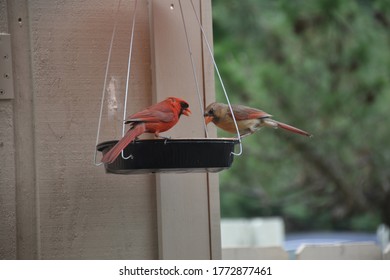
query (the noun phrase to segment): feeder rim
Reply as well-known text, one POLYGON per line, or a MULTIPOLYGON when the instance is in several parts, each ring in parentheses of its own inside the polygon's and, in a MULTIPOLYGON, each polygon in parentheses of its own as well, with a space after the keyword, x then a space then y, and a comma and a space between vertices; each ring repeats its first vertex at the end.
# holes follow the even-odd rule
MULTIPOLYGON (((227 137, 204 138, 198 137, 200 138, 173 138, 165 139, 161 138, 157 139, 138 139, 131 143, 138 142, 144 142, 148 141, 153 142, 161 142, 165 141, 170 142, 178 142, 183 141, 192 142, 192 140, 197 142, 201 141, 206 142, 234 142, 234 144, 239 144, 239 139, 235 138, 227 137)), ((96 147, 98 151, 101 151, 103 147, 101 147, 111 143, 120 141, 117 139, 115 140, 108 140, 97 144, 96 147)))

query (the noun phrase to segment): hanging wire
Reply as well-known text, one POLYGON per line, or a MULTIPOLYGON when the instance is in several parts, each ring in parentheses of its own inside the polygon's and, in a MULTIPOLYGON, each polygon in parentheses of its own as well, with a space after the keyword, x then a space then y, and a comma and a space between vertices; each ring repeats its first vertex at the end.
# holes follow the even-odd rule
POLYGON ((118 3, 117 9, 115 15, 115 20, 113 29, 109 48, 107 61, 106 65, 104 82, 103 86, 101 102, 99 118, 98 125, 96 140, 95 150, 94 155, 94 162, 93 162, 95 166, 99 166, 103 164, 102 162, 98 163, 96 162, 97 154, 97 150, 96 148, 99 142, 100 134, 101 122, 102 118, 103 108, 105 98, 106 86, 108 74, 109 67, 111 59, 112 49, 117 27, 118 19, 118 15, 121 3, 121 0, 119 0, 118 3))
POLYGON ((204 114, 204 106, 202 100, 201 94, 200 92, 198 78, 196 72, 196 66, 193 57, 191 46, 189 41, 187 29, 182 7, 181 2, 181 0, 179 0, 179 3, 182 21, 183 23, 186 40, 187 46, 188 51, 190 56, 192 68, 193 73, 196 86, 196 87, 201 114, 203 122, 204 130, 207 138, 209 137, 208 134, 207 126, 205 120, 203 116, 204 114))
MULTIPOLYGON (((131 66, 131 63, 133 47, 134 36, 135 26, 136 14, 137 4, 137 0, 135 0, 133 16, 132 27, 130 41, 129 51, 128 60, 128 64, 126 82, 126 86, 124 104, 123 116, 122 131, 122 137, 124 136, 125 132, 125 126, 126 126, 125 122, 127 111, 127 101, 128 97, 129 85, 131 66)), ((122 150, 121 153, 122 158, 126 160, 133 157, 131 154, 127 157, 124 156, 124 150, 122 150)))
POLYGON ((233 155, 239 156, 241 155, 243 150, 242 145, 242 140, 239 131, 236 119, 226 90, 221 76, 217 65, 210 45, 202 25, 199 19, 195 8, 192 0, 190 0, 193 10, 199 26, 201 30, 203 37, 205 41, 211 57, 217 74, 222 88, 229 107, 234 123, 236 130, 240 148, 239 153, 236 153, 232 152, 233 155))

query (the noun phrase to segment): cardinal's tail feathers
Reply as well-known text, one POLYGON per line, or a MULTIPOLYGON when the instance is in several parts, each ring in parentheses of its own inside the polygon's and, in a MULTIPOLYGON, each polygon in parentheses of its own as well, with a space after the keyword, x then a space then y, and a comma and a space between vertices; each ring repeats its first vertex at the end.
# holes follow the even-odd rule
POLYGON ((138 136, 145 132, 145 126, 144 124, 140 124, 127 131, 127 132, 121 140, 103 156, 102 161, 104 163, 111 163, 118 157, 122 150, 138 136))
POLYGON ((312 137, 312 134, 297 128, 281 122, 276 121, 271 119, 267 119, 265 123, 268 126, 276 128, 281 128, 294 133, 300 134, 305 136, 312 137))

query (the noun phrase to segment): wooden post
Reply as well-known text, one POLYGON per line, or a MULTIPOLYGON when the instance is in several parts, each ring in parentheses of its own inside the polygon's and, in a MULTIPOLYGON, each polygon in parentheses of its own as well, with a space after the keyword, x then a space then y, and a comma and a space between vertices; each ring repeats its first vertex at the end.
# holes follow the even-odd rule
MULTIPOLYGON (((200 174, 157 174, 157 197, 159 252, 159 259, 221 259, 219 216, 219 200, 218 179, 215 174, 198 173, 200 174)), ((178 0, 172 1, 151 0, 151 37, 153 86, 155 101, 160 101, 169 96, 176 96, 187 100, 193 113, 190 118, 182 117, 178 125, 165 134, 174 137, 206 137, 202 122, 203 116, 200 108, 189 54, 178 0)), ((196 67, 203 102, 202 106, 214 99, 213 70, 208 51, 204 46, 203 38, 190 1, 181 1, 189 39, 196 67)), ((196 10, 210 39, 211 37, 211 1, 193 0, 196 10)), ((215 136, 215 131, 210 134, 215 136)))
POLYGON ((8 7, 8 16, 9 28, 11 36, 14 77, 14 89, 15 93, 14 106, 14 114, 13 119, 15 127, 14 131, 15 147, 15 170, 16 202, 17 254, 17 259, 34 259, 38 258, 39 244, 37 221, 37 202, 36 198, 37 192, 36 186, 34 122, 34 105, 32 85, 30 38, 29 28, 28 5, 28 1, 18 0, 13 1, 7 1, 8 7))

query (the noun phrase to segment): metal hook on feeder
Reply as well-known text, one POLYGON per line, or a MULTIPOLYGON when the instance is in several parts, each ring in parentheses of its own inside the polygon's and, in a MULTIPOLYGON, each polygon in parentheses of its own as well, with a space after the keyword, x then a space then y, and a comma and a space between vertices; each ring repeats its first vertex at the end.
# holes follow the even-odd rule
POLYGON ((134 157, 131 153, 130 155, 126 157, 124 154, 124 150, 122 150, 121 153, 122 158, 125 160, 130 159, 134 159, 134 157))

